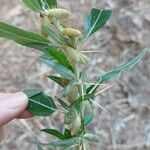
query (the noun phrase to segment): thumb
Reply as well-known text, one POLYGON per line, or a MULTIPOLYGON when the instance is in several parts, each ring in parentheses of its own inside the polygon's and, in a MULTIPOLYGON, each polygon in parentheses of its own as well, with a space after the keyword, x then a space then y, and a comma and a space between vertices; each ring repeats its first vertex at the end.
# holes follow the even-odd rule
POLYGON ((26 108, 28 103, 28 99, 26 95, 22 92, 17 92, 19 93, 9 94, 0 94, 0 126, 2 126, 15 118, 25 111, 26 108))

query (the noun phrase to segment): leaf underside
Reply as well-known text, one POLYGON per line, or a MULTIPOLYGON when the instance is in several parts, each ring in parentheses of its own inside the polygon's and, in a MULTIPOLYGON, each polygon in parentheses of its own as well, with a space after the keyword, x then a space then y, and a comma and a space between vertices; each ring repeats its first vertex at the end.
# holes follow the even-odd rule
POLYGON ((51 59, 46 55, 42 55, 39 59, 48 66, 54 70, 66 79, 71 80, 75 78, 75 77, 74 73, 70 70, 66 68, 66 67, 55 61, 51 59))
POLYGON ((57 147, 58 146, 65 147, 69 147, 73 145, 79 144, 80 140, 79 138, 76 137, 72 138, 58 141, 56 141, 48 144, 55 147, 56 146, 57 147))
POLYGON ((104 82, 112 79, 117 76, 121 73, 126 70, 132 69, 144 56, 148 50, 147 48, 145 49, 141 52, 135 57, 128 62, 128 63, 121 65, 120 66, 116 68, 111 71, 108 72, 104 74, 99 78, 95 84, 99 84, 97 85, 92 85, 87 89, 87 93, 92 93, 96 91, 96 89, 100 86, 98 85, 104 82))

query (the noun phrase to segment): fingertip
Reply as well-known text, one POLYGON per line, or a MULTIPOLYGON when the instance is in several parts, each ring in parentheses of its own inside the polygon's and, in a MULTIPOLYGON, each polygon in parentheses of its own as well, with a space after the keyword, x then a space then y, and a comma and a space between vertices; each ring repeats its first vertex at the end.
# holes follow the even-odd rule
POLYGON ((26 95, 22 92, 16 92, 18 93, 9 94, 2 98, 0 102, 1 103, 0 108, 1 112, 0 113, 0 126, 4 125, 5 124, 12 120, 21 114, 26 110, 28 103, 28 99, 26 95))
POLYGON ((16 92, 18 93, 14 93, 14 96, 18 98, 16 99, 19 99, 23 101, 26 106, 28 103, 28 98, 26 94, 22 92, 16 92))
POLYGON ((23 119, 32 118, 33 116, 30 112, 26 111, 24 112, 17 117, 17 119, 23 119))

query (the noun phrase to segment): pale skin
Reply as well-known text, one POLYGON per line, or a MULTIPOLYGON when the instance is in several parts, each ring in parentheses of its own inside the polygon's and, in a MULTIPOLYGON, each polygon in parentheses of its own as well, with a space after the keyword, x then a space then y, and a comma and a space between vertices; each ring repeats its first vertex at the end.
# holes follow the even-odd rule
POLYGON ((23 119, 31 117, 31 114, 26 110, 28 102, 28 99, 26 95, 22 92, 19 92, 15 93, 0 93, 0 127, 4 126, 6 124, 16 118, 23 119))

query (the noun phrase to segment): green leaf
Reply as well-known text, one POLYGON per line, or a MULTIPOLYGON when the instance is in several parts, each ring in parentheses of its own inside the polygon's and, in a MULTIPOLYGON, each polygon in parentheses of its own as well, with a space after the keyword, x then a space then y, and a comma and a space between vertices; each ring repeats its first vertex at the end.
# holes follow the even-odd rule
POLYGON ((57 100, 65 109, 70 111, 70 108, 67 103, 60 99, 61 98, 56 98, 57 100))
POLYGON ((80 109, 83 110, 84 110, 83 113, 83 121, 85 126, 86 126, 91 123, 91 122, 93 119, 93 114, 94 116, 93 111, 92 105, 89 101, 89 99, 93 99, 94 95, 94 93, 89 93, 91 94, 87 94, 83 96, 81 96, 75 101, 74 105, 78 104, 77 103, 81 104, 79 105, 85 107, 80 109))
POLYGON ((46 51, 45 49, 47 56, 48 56, 54 59, 60 64, 66 67, 70 70, 73 71, 73 69, 71 65, 70 64, 70 63, 64 53, 59 50, 55 49, 57 48, 52 47, 48 47, 47 49, 46 47, 46 51))
POLYGON ((54 136, 62 140, 66 139, 65 138, 63 134, 55 129, 42 129, 44 130, 40 130, 54 136))
POLYGON ((79 115, 76 109, 72 107, 71 109, 70 107, 70 111, 66 114, 65 119, 64 123, 65 121, 65 124, 71 125, 70 124, 74 123, 73 122, 77 117, 79 115))
POLYGON ((73 138, 68 139, 64 140, 61 140, 50 143, 49 145, 54 146, 58 147, 56 146, 63 146, 61 147, 67 146, 71 146, 77 144, 79 144, 81 140, 79 138, 75 137, 73 138))
POLYGON ((112 13, 112 11, 110 10, 105 10, 103 9, 101 10, 93 8, 91 11, 91 13, 85 17, 84 26, 84 32, 86 36, 87 37, 88 37, 92 34, 99 30, 100 29, 106 24, 110 17, 112 13))
POLYGON ((29 98, 30 98, 43 92, 42 91, 42 90, 37 89, 34 89, 30 90, 25 90, 25 92, 28 97, 29 98))
POLYGON ((93 119, 93 114, 94 116, 93 111, 92 104, 88 101, 91 97, 93 100, 94 94, 95 93, 89 93, 91 94, 87 94, 83 96, 81 96, 72 104, 71 105, 72 107, 76 106, 74 107, 79 110, 79 109, 82 110, 83 110, 83 119, 84 125, 88 125, 93 119), (83 106, 82 107, 82 108, 79 107, 83 106))
POLYGON ((85 126, 86 125, 90 124, 93 119, 93 114, 94 116, 93 112, 93 108, 92 105, 89 101, 86 101, 82 102, 82 105, 84 105, 84 110, 83 117, 85 126))
POLYGON ((65 67, 62 65, 58 63, 53 60, 52 60, 48 57, 46 56, 48 55, 44 55, 40 57, 40 60, 44 63, 50 67, 65 78, 66 79, 71 80, 75 78, 75 76, 73 72, 69 70, 65 67))
POLYGON ((49 76, 51 75, 47 76, 47 77, 57 83, 57 84, 63 86, 61 87, 65 87, 70 81, 61 77, 53 76, 49 76))
POLYGON ((57 84, 62 86, 63 87, 64 86, 62 80, 63 78, 55 76, 48 76, 48 78, 52 80, 57 83, 57 84))
POLYGON ((57 0, 44 0, 46 4, 47 1, 47 5, 51 8, 53 8, 57 7, 57 0))
POLYGON ((73 138, 72 137, 70 130, 66 129, 64 131, 64 135, 65 139, 73 138))
POLYGON ((91 133, 88 133, 84 134, 84 139, 94 142, 99 142, 100 138, 100 136, 94 133, 95 134, 91 133))
POLYGON ((46 47, 50 44, 49 40, 48 40, 42 36, 36 33, 27 31, 21 29, 4 23, 0 22, 0 37, 12 40, 19 44, 29 47, 33 48, 37 48, 37 49, 41 50, 46 47))
POLYGON ((84 116, 84 122, 85 126, 89 125, 92 121, 93 119, 93 115, 90 115, 86 113, 84 116))
POLYGON ((84 101, 89 100, 89 99, 94 97, 94 95, 95 94, 91 93, 89 94, 88 94, 81 96, 76 100, 79 101, 84 101))
POLYGON ((71 94, 73 94, 73 91, 74 93, 77 89, 77 82, 74 80, 71 81, 65 86, 63 90, 62 95, 66 97, 67 96, 71 94))
POLYGON ((30 9, 31 10, 36 12, 40 12, 44 10, 44 9, 48 9, 57 7, 57 0, 21 0, 24 4, 24 5, 30 9))
POLYGON ((129 61, 129 62, 118 67, 114 69, 113 70, 108 72, 104 74, 96 81, 96 85, 92 85, 87 89, 87 93, 93 93, 95 92, 99 85, 100 84, 111 79, 112 79, 117 76, 121 73, 126 70, 128 70, 135 66, 144 56, 148 50, 147 48, 145 49, 141 52, 135 57, 129 61))
POLYGON ((48 116, 55 112, 57 110, 56 107, 56 106, 52 98, 48 96, 42 92, 40 91, 42 90, 34 89, 32 90, 25 90, 24 92, 28 97, 29 101, 28 105, 27 110, 33 114, 33 115, 40 116, 48 116))
POLYGON ((55 44, 64 45, 62 39, 58 33, 52 29, 50 28, 46 25, 42 25, 42 31, 46 32, 49 36, 51 38, 57 43, 55 44))
POLYGON ((42 5, 41 0, 21 0, 24 4, 25 6, 32 10, 36 12, 40 12, 42 9, 42 5))

